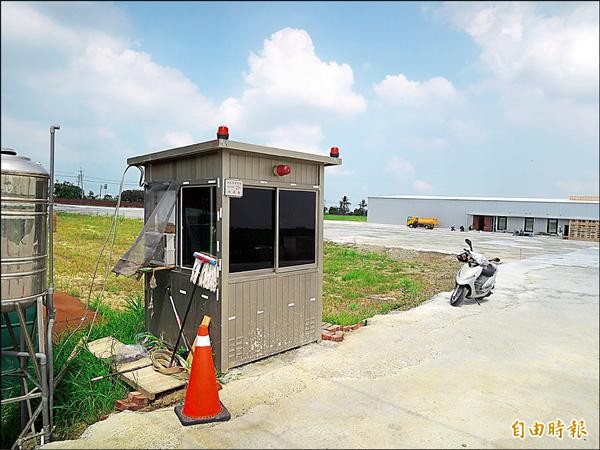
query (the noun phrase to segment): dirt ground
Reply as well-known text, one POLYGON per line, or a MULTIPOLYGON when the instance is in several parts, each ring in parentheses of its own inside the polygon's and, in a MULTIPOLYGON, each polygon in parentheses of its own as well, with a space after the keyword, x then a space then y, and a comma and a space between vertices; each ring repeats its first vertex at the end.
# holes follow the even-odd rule
MULTIPOLYGON (((56 292, 54 296, 54 302, 56 313, 55 322, 53 330, 53 340, 60 336, 68 329, 72 329, 76 327, 82 322, 82 317, 84 323, 81 327, 85 327, 93 318, 94 312, 86 309, 84 304, 78 299, 64 292, 56 292)), ((101 318, 99 314, 97 320, 101 318)))

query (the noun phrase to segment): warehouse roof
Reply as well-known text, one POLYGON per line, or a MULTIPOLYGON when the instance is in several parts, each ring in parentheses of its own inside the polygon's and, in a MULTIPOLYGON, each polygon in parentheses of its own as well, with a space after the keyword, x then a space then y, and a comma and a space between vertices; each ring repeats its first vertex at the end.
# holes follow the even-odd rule
POLYGON ((463 197, 441 196, 423 196, 401 195, 394 196, 369 196, 369 198, 400 199, 431 200, 447 200, 470 201, 493 201, 516 202, 536 202, 559 203, 575 203, 598 204, 598 201, 586 201, 580 200, 558 199, 530 198, 513 198, 491 197, 463 197))
POLYGON ((326 166, 340 165, 342 162, 341 158, 334 158, 329 156, 282 149, 227 140, 221 140, 219 139, 161 151, 133 157, 127 159, 128 165, 142 165, 148 163, 170 159, 194 156, 199 154, 212 152, 217 150, 226 148, 243 152, 256 153, 281 158, 294 159, 322 163, 326 166))

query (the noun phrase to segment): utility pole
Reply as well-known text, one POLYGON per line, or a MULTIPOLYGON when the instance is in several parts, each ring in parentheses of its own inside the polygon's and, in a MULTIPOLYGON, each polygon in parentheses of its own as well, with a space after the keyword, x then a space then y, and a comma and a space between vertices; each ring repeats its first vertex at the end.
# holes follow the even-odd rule
POLYGON ((84 187, 83 179, 84 173, 82 168, 80 167, 77 177, 77 184, 79 188, 80 186, 81 192, 81 198, 84 198, 85 194, 84 187))

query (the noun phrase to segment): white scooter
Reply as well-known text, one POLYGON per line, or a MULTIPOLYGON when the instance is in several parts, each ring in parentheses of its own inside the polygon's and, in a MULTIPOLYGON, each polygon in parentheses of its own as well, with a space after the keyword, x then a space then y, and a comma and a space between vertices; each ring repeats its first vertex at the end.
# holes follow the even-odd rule
POLYGON ((450 302, 451 306, 459 306, 465 298, 474 299, 480 304, 479 299, 486 297, 491 295, 495 286, 495 282, 497 273, 497 266, 500 262, 500 258, 495 258, 489 261, 482 255, 473 251, 472 242, 468 239, 465 240, 471 250, 464 249, 463 253, 456 256, 458 260, 465 263, 456 276, 456 286, 451 295, 450 302))

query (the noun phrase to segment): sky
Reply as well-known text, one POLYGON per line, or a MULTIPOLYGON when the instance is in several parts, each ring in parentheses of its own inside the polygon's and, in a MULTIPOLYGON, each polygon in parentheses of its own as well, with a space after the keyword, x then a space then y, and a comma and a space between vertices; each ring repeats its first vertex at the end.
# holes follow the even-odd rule
MULTIPOLYGON (((424 195, 565 198, 574 194, 599 194, 599 2, 505 3, 355 2, 131 2, 104 3, 1 2, 1 144, 48 166, 49 125, 61 124, 56 136, 56 178, 74 182, 79 169, 83 170, 86 190, 97 192, 104 181, 114 196, 128 157, 214 139, 218 125, 227 125, 233 140, 327 155, 331 146, 339 147, 343 165, 326 169, 325 198, 329 207, 346 194, 355 208, 360 200, 379 195, 424 195)), ((138 173, 128 174, 126 188, 136 188, 138 173)))

